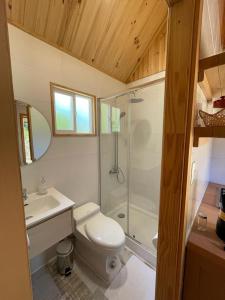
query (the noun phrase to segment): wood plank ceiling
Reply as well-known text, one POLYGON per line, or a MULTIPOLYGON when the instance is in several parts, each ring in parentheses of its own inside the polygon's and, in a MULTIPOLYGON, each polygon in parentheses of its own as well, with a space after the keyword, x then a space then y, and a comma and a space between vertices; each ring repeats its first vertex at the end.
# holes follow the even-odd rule
POLYGON ((145 77, 162 71, 166 69, 166 53, 167 31, 167 21, 165 18, 165 21, 159 29, 155 34, 149 46, 142 56, 140 63, 136 64, 136 66, 129 79, 129 82, 131 82, 145 77))
POLYGON ((203 58, 217 54, 223 51, 225 47, 224 42, 224 27, 225 13, 224 8, 225 10, 224 0, 204 0, 203 10, 202 23, 201 38, 200 57, 203 58))
MULTIPOLYGON (((202 23, 201 40, 201 47, 200 56, 201 58, 210 57, 217 54, 225 51, 225 28, 224 24, 225 20, 225 0, 204 0, 203 13, 202 23)), ((207 83, 206 87, 209 86, 211 91, 211 96, 214 98, 220 97, 222 93, 225 94, 225 64, 220 66, 215 67, 205 70, 205 79, 207 83)), ((204 92, 206 89, 204 86, 204 92)))
POLYGON ((6 0, 8 9, 8 19, 10 23, 40 39, 60 49, 94 67, 124 82, 127 82, 154 37, 155 34, 167 17, 167 6, 165 0, 57 0, 6 0))

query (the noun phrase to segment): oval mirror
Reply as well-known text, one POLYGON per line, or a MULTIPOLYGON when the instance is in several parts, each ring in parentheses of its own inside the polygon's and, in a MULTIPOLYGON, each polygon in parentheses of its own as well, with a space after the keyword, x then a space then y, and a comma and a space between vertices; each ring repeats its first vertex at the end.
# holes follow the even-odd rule
POLYGON ((21 165, 27 165, 32 163, 40 159, 47 151, 51 141, 51 131, 48 123, 44 116, 36 109, 30 105, 20 101, 16 101, 16 113, 18 136, 19 153, 20 161, 21 165))

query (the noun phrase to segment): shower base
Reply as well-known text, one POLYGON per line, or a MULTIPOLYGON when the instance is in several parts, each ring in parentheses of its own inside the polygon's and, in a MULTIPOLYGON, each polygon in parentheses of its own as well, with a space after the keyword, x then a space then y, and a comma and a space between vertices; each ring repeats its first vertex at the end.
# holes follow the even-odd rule
POLYGON ((158 216, 150 211, 147 211, 133 204, 129 204, 129 220, 127 220, 127 203, 123 203, 107 213, 107 215, 117 221, 121 226, 124 230, 126 234, 126 242, 127 246, 143 259, 154 267, 156 266, 156 249, 152 243, 152 239, 158 231, 158 216))

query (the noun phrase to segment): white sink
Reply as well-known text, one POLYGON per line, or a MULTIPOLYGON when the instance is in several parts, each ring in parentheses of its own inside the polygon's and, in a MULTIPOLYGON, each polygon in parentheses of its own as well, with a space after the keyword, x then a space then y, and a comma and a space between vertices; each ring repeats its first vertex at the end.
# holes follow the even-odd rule
POLYGON ((25 206, 25 210, 26 218, 44 213, 45 213, 50 210, 55 208, 61 204, 55 199, 55 198, 50 195, 49 195, 42 197, 35 201, 30 202, 29 204, 25 206))
POLYGON ((47 190, 47 194, 43 195, 39 195, 36 193, 28 194, 28 198, 25 202, 25 211, 26 227, 29 228, 42 222, 52 217, 72 208, 75 204, 75 203, 59 192, 54 188, 50 188, 47 190))

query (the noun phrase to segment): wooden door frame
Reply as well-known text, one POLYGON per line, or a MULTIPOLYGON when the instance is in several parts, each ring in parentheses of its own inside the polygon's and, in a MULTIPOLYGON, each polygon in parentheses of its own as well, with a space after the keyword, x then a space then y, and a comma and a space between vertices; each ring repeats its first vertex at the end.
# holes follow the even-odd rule
POLYGON ((156 300, 176 300, 181 299, 183 276, 183 267, 186 239, 187 206, 188 202, 189 192, 190 164, 193 141, 193 114, 197 82, 197 72, 202 9, 202 0, 182 0, 178 1, 166 0, 169 6, 168 29, 167 52, 166 77, 164 117, 163 145, 160 202, 159 225, 159 235, 157 259, 156 294, 156 300))
POLYGON ((0 299, 15 300, 15 299, 32 300, 32 292, 29 267, 28 251, 27 246, 25 220, 22 196, 18 147, 16 119, 12 81, 9 46, 6 7, 6 1, 0 1, 0 58, 1 62, 0 73, 0 97, 1 107, 0 130, 0 139, 1 143, 0 152, 0 234, 1 253, 0 258, 0 299))

